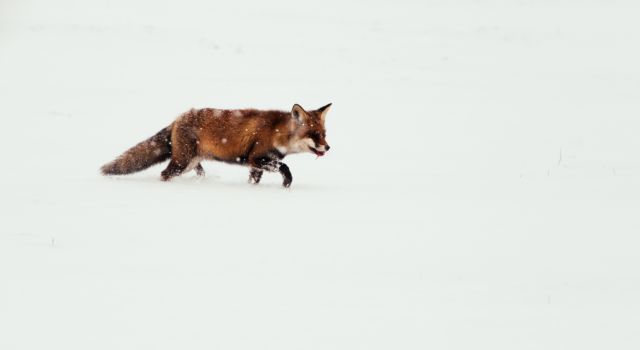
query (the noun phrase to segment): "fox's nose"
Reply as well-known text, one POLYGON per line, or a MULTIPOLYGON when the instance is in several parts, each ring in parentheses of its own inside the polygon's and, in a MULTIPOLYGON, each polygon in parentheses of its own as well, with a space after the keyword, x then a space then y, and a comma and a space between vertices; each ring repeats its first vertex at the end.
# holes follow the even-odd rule
POLYGON ((326 145, 325 146, 325 151, 329 151, 330 147, 328 144, 326 145))

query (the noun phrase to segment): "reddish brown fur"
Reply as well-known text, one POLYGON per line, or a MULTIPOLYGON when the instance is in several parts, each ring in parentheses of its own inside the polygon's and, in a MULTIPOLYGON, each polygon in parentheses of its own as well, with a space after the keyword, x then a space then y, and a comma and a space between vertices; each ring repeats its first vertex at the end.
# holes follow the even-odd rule
POLYGON ((171 157, 171 161, 162 174, 163 180, 167 180, 184 172, 195 168, 199 175, 204 173, 199 163, 202 159, 215 160, 251 166, 251 180, 258 183, 263 170, 280 171, 285 178, 285 187, 291 180, 291 176, 286 165, 280 161, 286 154, 307 151, 322 155, 329 147, 325 140, 324 117, 330 105, 308 112, 298 105, 294 105, 292 112, 276 111, 264 111, 252 109, 236 110, 225 110, 206 108, 197 110, 193 109, 180 115, 174 123, 153 137, 135 146, 112 162, 102 167, 103 174, 125 174, 139 171, 171 157), (306 146, 307 138, 313 139, 312 146, 306 146), (170 130, 170 141, 167 139, 170 130), (165 142, 160 142, 164 136, 165 142))

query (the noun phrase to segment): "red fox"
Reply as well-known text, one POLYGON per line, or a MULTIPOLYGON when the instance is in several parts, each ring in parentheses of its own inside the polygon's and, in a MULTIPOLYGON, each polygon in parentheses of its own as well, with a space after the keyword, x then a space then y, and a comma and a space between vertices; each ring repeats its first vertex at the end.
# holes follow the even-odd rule
POLYGON ((307 111, 297 104, 293 106, 291 112, 270 110, 266 111, 251 109, 229 110, 207 108, 201 109, 193 109, 180 115, 174 122, 146 140, 132 147, 113 161, 101 167, 101 172, 105 175, 117 175, 138 172, 170 158, 169 164, 161 174, 161 180, 166 181, 194 169, 199 176, 204 176, 204 170, 200 164, 201 160, 214 160, 243 165, 250 167, 249 183, 259 184, 264 171, 274 172, 278 171, 283 177, 283 187, 289 187, 293 181, 289 167, 281 160, 288 154, 309 152, 322 157, 330 148, 325 139, 325 118, 331 103, 313 111, 307 111))

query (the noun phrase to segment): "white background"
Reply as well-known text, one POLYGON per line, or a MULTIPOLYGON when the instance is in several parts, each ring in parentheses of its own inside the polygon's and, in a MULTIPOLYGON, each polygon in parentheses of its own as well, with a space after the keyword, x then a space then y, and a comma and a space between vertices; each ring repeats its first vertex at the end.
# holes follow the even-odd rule
POLYGON ((40 1, 0 2, 0 150, 0 349, 637 349, 640 345, 640 255, 640 136, 640 42, 639 7, 632 1, 285 1, 40 1), (98 167, 159 130, 190 107, 289 109, 296 102, 310 109, 334 102, 326 123, 331 152, 319 160, 309 153, 286 158, 295 178, 291 189, 283 191, 279 174, 267 174, 259 187, 247 185, 248 169, 219 163, 205 163, 206 179, 188 174, 169 183, 158 181, 162 165, 129 177, 100 177, 98 167))

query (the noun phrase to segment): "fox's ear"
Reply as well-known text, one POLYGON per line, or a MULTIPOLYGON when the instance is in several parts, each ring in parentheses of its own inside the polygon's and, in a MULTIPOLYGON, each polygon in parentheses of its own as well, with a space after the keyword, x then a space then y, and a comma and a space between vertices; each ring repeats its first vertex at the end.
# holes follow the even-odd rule
POLYGON ((306 111, 298 104, 294 104, 292 108, 291 114, 292 116, 296 121, 301 123, 308 119, 308 115, 306 111))
POLYGON ((320 113, 320 117, 323 122, 324 122, 326 115, 328 112, 332 104, 333 103, 330 103, 326 105, 318 109, 318 110, 320 113))

